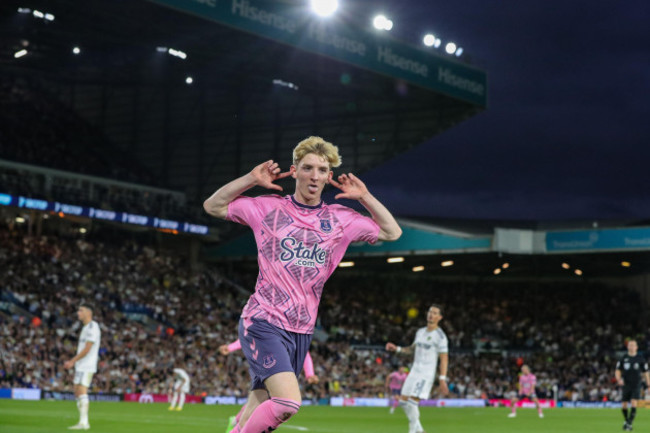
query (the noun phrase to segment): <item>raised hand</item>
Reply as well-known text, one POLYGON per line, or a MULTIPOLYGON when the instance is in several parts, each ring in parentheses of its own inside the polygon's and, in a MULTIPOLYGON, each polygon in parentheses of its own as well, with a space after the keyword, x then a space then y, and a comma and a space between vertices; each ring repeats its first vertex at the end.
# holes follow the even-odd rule
POLYGON ((256 185, 269 189, 282 191, 282 187, 273 183, 277 180, 290 176, 292 171, 282 173, 278 164, 272 160, 270 160, 255 167, 249 174, 255 179, 256 185))
POLYGON ((338 182, 332 179, 328 182, 343 192, 336 195, 335 199, 347 198, 353 200, 359 200, 365 196, 368 192, 366 185, 352 173, 338 175, 338 182))
POLYGON ((224 344, 224 345, 219 346, 218 350, 221 355, 228 355, 230 352, 228 348, 228 345, 224 344))

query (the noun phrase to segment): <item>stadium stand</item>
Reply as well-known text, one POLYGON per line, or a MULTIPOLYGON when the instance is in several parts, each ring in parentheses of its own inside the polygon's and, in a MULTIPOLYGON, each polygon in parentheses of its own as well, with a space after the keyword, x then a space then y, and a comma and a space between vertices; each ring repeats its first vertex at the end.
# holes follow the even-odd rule
MULTIPOLYGON (((241 355, 219 356, 216 347, 235 338, 236 323, 246 296, 244 289, 253 287, 256 275, 237 267, 190 270, 186 260, 128 239, 79 238, 54 235, 28 237, 17 227, 0 230, 0 267, 10 270, 0 275, 0 318, 1 330, 0 387, 38 387, 45 390, 70 390, 71 374, 62 369, 62 360, 74 353, 79 325, 75 312, 81 299, 95 302, 103 333, 99 370, 93 383, 93 391, 107 393, 144 392, 165 393, 166 368, 182 363, 193 378, 195 394, 245 396, 248 384, 247 364, 241 355)), ((639 298, 635 292, 591 283, 434 281, 430 279, 389 276, 380 278, 338 272, 324 292, 317 335, 312 344, 316 373, 322 378, 321 384, 304 387, 306 398, 341 396, 374 397, 383 395, 384 377, 403 360, 390 356, 381 348, 387 339, 408 345, 416 329, 423 325, 422 313, 432 300, 445 306, 443 325, 451 345, 451 395, 462 398, 498 398, 511 396, 520 363, 527 362, 538 376, 538 395, 550 398, 555 385, 560 399, 613 400, 620 398, 612 376, 615 354, 624 349, 625 338, 638 338, 642 350, 648 350, 639 298)))

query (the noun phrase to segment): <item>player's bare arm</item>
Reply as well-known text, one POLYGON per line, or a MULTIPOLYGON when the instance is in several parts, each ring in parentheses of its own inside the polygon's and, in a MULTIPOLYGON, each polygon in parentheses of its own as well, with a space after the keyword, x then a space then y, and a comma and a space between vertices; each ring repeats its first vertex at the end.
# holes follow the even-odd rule
POLYGON ((615 377, 618 384, 619 385, 624 385, 624 382, 623 382, 621 370, 617 370, 619 369, 615 370, 615 377))
POLYGON ((255 167, 251 172, 232 181, 223 186, 204 202, 203 206, 206 212, 211 215, 218 218, 225 219, 228 211, 228 204, 243 192, 256 186, 260 186, 267 189, 282 191, 283 188, 273 182, 291 175, 293 171, 282 172, 278 164, 271 159, 255 167))
POLYGON ((439 382, 440 390, 443 395, 447 395, 449 391, 447 383, 448 361, 448 353, 441 353, 439 356, 440 362, 439 373, 439 382))
POLYGON ((391 342, 387 342, 385 349, 390 352, 394 352, 402 354, 408 354, 406 355, 413 353, 413 345, 409 346, 398 346, 391 342))
POLYGON ((92 348, 93 342, 86 342, 85 346, 84 347, 81 352, 80 352, 71 359, 65 362, 64 364, 64 368, 67 369, 74 367, 75 363, 86 356, 92 348))
POLYGON ((331 184, 343 192, 336 195, 334 199, 348 198, 346 199, 357 200, 368 210, 371 215, 373 220, 379 225, 380 229, 378 239, 385 241, 393 241, 398 239, 401 235, 402 231, 394 217, 387 208, 369 192, 365 184, 352 173, 339 175, 337 181, 330 179, 331 184))

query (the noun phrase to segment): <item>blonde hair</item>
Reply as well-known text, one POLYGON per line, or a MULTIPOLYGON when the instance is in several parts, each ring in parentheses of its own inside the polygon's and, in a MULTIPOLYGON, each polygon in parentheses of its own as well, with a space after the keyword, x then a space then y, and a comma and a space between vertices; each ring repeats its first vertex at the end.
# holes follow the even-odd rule
POLYGON ((320 137, 314 136, 310 136, 299 143, 293 150, 293 164, 298 165, 301 160, 308 154, 312 153, 322 157, 328 161, 330 168, 340 167, 342 159, 339 154, 338 147, 320 137))

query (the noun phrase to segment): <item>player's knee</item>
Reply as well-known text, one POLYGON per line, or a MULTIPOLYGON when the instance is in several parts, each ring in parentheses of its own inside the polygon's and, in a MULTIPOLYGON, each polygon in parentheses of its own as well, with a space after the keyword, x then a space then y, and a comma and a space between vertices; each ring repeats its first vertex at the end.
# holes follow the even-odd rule
POLYGON ((288 399, 276 398, 271 398, 273 415, 281 423, 285 422, 297 413, 301 405, 301 403, 297 401, 288 399))

